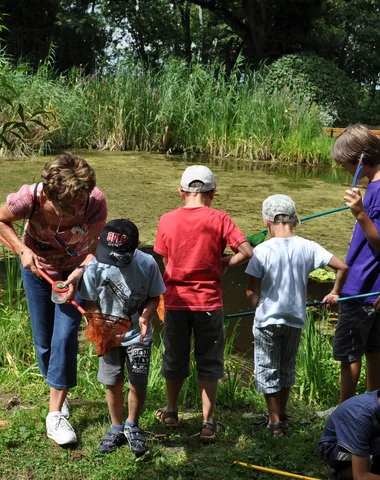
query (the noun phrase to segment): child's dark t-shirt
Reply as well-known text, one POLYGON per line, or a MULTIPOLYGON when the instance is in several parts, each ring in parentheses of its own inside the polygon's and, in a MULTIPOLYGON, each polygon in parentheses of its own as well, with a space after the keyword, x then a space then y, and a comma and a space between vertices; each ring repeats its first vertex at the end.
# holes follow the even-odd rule
POLYGON ((380 390, 355 396, 347 400, 338 406, 330 416, 326 423, 323 434, 318 444, 318 448, 321 454, 330 447, 337 444, 346 449, 352 454, 360 456, 369 456, 372 452, 372 445, 380 440, 380 405, 378 399, 380 390))

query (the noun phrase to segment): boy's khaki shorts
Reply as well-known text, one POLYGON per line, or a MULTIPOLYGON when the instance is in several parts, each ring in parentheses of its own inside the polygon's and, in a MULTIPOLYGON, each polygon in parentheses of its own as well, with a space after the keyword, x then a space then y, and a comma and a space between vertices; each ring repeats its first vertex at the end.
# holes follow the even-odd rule
POLYGON ((224 320, 224 315, 223 310, 219 310, 207 312, 191 311, 179 311, 167 310, 165 313, 164 332, 164 346, 163 361, 161 373, 164 378, 171 380, 182 380, 189 376, 189 367, 191 343, 191 334, 194 333, 194 354, 196 362, 199 380, 212 381, 216 381, 223 377, 224 373, 224 334, 223 330, 224 320))

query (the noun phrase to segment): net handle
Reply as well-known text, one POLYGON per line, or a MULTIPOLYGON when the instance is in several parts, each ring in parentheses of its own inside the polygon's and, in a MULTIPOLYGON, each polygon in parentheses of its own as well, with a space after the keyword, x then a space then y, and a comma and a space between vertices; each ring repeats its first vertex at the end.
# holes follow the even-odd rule
MULTIPOLYGON (((38 273, 39 275, 47 281, 53 286, 56 282, 42 269, 37 267, 38 273)), ((88 314, 87 313, 75 300, 71 299, 70 304, 74 306, 82 315, 86 316, 88 314)), ((13 252, 16 253, 10 244, 4 238, 0 236, 0 241, 8 248, 13 252)))

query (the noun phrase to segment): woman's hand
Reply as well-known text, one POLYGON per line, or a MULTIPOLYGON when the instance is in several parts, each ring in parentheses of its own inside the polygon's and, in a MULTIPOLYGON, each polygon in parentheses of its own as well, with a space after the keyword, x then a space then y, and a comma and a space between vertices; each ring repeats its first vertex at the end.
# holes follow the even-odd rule
POLYGON ((66 281, 64 282, 67 287, 69 287, 69 289, 67 295, 67 301, 69 301, 73 299, 76 293, 78 285, 79 280, 82 278, 84 270, 83 268, 76 268, 68 277, 66 281))
POLYGON ((42 268, 39 262, 39 258, 38 257, 30 248, 26 247, 24 247, 22 251, 20 253, 20 258, 22 265, 24 268, 29 270, 33 273, 38 276, 40 276, 38 270, 42 268))
POLYGON ((350 209, 353 215, 356 217, 361 213, 365 211, 364 208, 362 200, 362 196, 360 190, 357 188, 352 188, 348 190, 346 190, 344 198, 346 204, 350 209))

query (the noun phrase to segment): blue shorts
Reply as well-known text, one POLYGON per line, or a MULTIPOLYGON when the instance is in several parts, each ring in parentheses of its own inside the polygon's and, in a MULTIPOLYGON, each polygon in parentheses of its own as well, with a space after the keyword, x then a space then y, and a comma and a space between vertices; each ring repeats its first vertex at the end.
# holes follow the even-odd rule
MULTIPOLYGON (((338 472, 342 471, 347 468, 351 466, 352 462, 352 453, 347 449, 337 443, 337 441, 329 442, 319 442, 317 447, 320 454, 325 463, 338 472)), ((371 444, 371 453, 369 456, 369 460, 371 464, 375 460, 376 462, 376 468, 378 468, 379 461, 380 457, 380 438, 374 438, 371 444)))
POLYGON ((365 304, 358 302, 350 301, 345 304, 340 305, 339 319, 337 324, 334 338, 333 351, 334 359, 338 361, 349 363, 355 362, 360 360, 364 354, 380 352, 380 312, 376 312, 372 304, 365 304))

